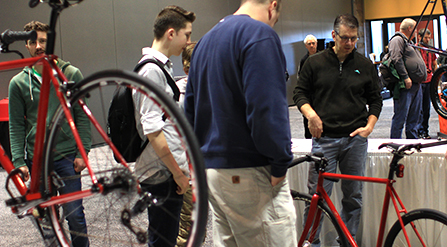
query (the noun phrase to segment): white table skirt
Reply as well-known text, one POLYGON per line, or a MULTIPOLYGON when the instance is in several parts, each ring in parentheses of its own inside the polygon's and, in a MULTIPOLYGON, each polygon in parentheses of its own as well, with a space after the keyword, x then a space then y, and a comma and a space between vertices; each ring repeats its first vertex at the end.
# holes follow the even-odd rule
MULTIPOLYGON (((405 165, 404 178, 396 178, 395 188, 408 211, 420 208, 429 208, 438 210, 447 213, 447 165, 444 155, 447 145, 443 145, 435 147, 423 149, 421 153, 415 153, 402 159, 400 163, 405 165)), ((357 240, 360 246, 376 246, 378 232, 385 191, 385 184, 369 183, 365 182, 363 188, 363 210, 357 240)), ((392 140, 388 139, 369 139, 368 152, 365 168, 365 176, 381 178, 387 178, 392 155, 386 149, 378 150, 379 145, 386 142, 404 143, 424 143, 436 141, 396 139, 392 140)), ((288 171, 287 176, 291 189, 306 193, 308 192, 307 185, 308 169, 309 163, 306 162, 292 168, 288 171)), ((293 145, 292 150, 295 156, 300 156, 311 153, 311 140, 301 139, 292 139, 293 145)), ((342 194, 341 195, 340 183, 336 184, 331 198, 339 211, 342 194)), ((397 219, 395 211, 391 206, 388 216, 387 225, 387 232, 397 219)), ((302 209, 297 209, 297 224, 302 224, 302 209)))

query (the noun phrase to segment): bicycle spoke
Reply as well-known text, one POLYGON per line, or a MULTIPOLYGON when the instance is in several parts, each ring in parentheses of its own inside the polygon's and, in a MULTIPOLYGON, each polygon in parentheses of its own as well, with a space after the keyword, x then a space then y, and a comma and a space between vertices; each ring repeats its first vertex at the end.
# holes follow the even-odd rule
MULTIPOLYGON (((146 207, 163 208, 167 198, 138 192, 141 187, 136 185, 144 179, 143 175, 150 171, 151 164, 161 164, 162 157, 155 157, 149 161, 136 173, 135 163, 131 162, 128 169, 114 160, 112 149, 94 127, 92 133, 95 143, 102 142, 102 144, 91 149, 89 156, 89 164, 99 184, 93 184, 89 174, 85 171, 79 175, 65 176, 59 175, 55 181, 62 184, 66 184, 73 179, 81 179, 83 190, 103 188, 103 192, 96 195, 83 198, 82 206, 85 214, 87 233, 74 230, 69 228, 65 218, 73 216, 76 209, 82 209, 81 205, 70 209, 72 213, 58 214, 59 219, 57 225, 52 225, 64 234, 57 237, 75 240, 87 237, 91 246, 147 246, 148 233, 152 232, 156 233, 155 229, 149 227, 149 223, 147 209, 140 210, 139 207, 146 207)), ((196 199, 193 203, 192 226, 195 234, 190 236, 189 240, 193 242, 193 246, 200 246, 205 228, 207 211, 202 208, 207 206, 207 202, 200 193, 206 193, 205 189, 203 164, 197 166, 198 159, 202 159, 197 154, 198 149, 191 148, 189 128, 184 120, 177 118, 180 116, 184 118, 182 114, 172 110, 171 100, 163 99, 164 95, 158 96, 156 87, 147 89, 144 80, 132 73, 129 74, 113 70, 114 75, 110 76, 106 74, 94 75, 78 85, 72 104, 77 105, 76 100, 80 98, 85 99, 96 120, 104 126, 107 121, 107 115, 103 112, 108 110, 112 93, 118 87, 134 87, 152 98, 166 113, 169 123, 175 128, 182 143, 177 149, 186 153, 190 164, 193 180, 193 194, 196 199), (101 109, 97 113, 94 109, 101 109), (169 104, 165 105, 167 100, 169 104)), ((58 156, 56 141, 60 133, 67 134, 66 132, 52 130, 46 155, 48 166, 51 170, 52 157, 58 156)), ((65 122, 64 115, 57 113, 52 126, 58 127, 65 122)), ((160 241, 165 241, 164 236, 158 235, 160 241)), ((52 181, 49 175, 46 181, 52 181)), ((171 245, 176 243, 165 243, 171 245)), ((63 157, 69 159, 73 157, 63 157)), ((173 215, 169 217, 179 217, 173 215)))

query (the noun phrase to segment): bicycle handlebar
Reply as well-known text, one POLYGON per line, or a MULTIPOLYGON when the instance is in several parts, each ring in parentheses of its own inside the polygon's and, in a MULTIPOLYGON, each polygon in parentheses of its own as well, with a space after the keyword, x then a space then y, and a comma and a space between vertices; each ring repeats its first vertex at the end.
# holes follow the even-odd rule
POLYGON ((1 43, 7 45, 13 43, 13 42, 23 40, 23 41, 30 40, 36 40, 37 38, 37 32, 33 30, 31 31, 12 31, 8 29, 9 30, 4 31, 0 36, 0 39, 1 43))
MULTIPOLYGON (((63 6, 63 8, 69 7, 69 6, 77 4, 83 1, 84 0, 48 0, 47 2, 52 6, 63 6)), ((29 7, 32 8, 36 7, 40 2, 45 2, 42 0, 30 0, 29 3, 29 7)))
POLYGON ((30 0, 29 3, 29 7, 32 8, 36 7, 40 2, 40 0, 30 0))
POLYGON ((326 161, 326 159, 323 154, 324 153, 319 152, 311 155, 306 155, 292 160, 292 162, 290 163, 288 168, 291 168, 299 164, 308 161, 306 162, 311 162, 311 161, 320 163, 318 162, 326 161))

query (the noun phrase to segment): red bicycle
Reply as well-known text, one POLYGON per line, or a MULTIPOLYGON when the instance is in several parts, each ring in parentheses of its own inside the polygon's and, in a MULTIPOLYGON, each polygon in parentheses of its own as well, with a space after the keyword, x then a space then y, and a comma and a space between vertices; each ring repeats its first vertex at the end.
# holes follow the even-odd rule
POLYGON ((300 237, 298 246, 358 246, 345 225, 323 186, 323 181, 326 179, 337 182, 339 179, 354 180, 368 182, 385 184, 386 187, 379 230, 376 247, 384 246, 388 247, 403 246, 447 246, 447 214, 431 209, 418 209, 408 212, 393 186, 396 182, 395 177, 402 178, 403 176, 404 165, 398 163, 405 155, 409 155, 424 148, 440 145, 446 145, 447 141, 440 141, 438 142, 423 144, 409 144, 405 145, 392 143, 385 143, 379 146, 379 149, 385 147, 389 149, 393 155, 390 165, 388 178, 378 178, 330 173, 324 172, 327 165, 327 159, 319 155, 308 155, 294 160, 290 166, 291 167, 306 161, 315 163, 315 168, 319 173, 317 188, 314 195, 303 194, 296 191, 291 191, 293 199, 296 201, 298 208, 308 210, 308 215, 303 227, 298 231, 300 237), (391 228, 385 238, 385 227, 390 201, 395 210, 398 219, 391 228))
MULTIPOLYGON (((19 218, 29 217, 37 227, 47 246, 70 246, 73 236, 85 236, 89 238, 90 246, 139 246, 148 244, 148 224, 147 207, 163 207, 164 199, 141 191, 139 178, 134 172, 134 164, 126 161, 114 146, 107 133, 107 114, 114 91, 119 87, 131 88, 145 95, 157 104, 166 118, 165 122, 171 125, 176 131, 190 169, 193 197, 192 224, 187 246, 200 246, 203 241, 208 212, 207 191, 203 160, 199 146, 191 128, 180 109, 172 99, 153 82, 134 73, 120 70, 109 70, 96 73, 78 83, 69 82, 55 62, 57 57, 54 53, 56 23, 62 10, 82 1, 64 0, 49 0, 45 1, 31 0, 30 7, 34 7, 41 2, 48 3, 51 8, 50 26, 45 56, 9 61, 0 63, 0 71, 37 65, 43 65, 42 81, 38 113, 37 130, 30 184, 25 183, 20 170, 16 169, 0 144, 0 163, 7 172, 6 189, 11 197, 5 202, 19 218), (78 151, 87 165, 87 169, 77 177, 82 180, 82 189, 75 192, 61 195, 56 192, 64 186, 64 182, 75 177, 61 177, 54 170, 52 166, 56 152, 57 139, 67 134, 60 127, 66 123, 70 125, 70 130, 76 142, 78 151), (68 230, 63 208, 65 204, 82 198, 88 233, 81 233, 68 230), (80 138, 72 113, 74 106, 80 107, 87 117, 91 125, 92 137, 97 144, 88 154, 80 138), (47 122, 48 108, 48 100, 53 89, 59 99, 60 105, 53 118, 47 122), (114 155, 119 161, 115 162, 114 155)), ((9 45, 18 40, 36 39, 36 32, 12 32, 8 30, 1 34, 1 53, 10 52, 9 45)), ((151 162, 160 161, 158 157, 151 162)), ((176 243, 166 243, 172 245, 176 243)))

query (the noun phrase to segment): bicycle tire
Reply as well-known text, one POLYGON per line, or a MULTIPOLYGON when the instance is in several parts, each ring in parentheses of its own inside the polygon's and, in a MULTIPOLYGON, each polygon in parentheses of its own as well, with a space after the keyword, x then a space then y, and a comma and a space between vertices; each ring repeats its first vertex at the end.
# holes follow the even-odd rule
POLYGON ((447 82, 442 81, 443 76, 447 71, 447 65, 443 65, 437 69, 433 75, 431 80, 430 83, 430 96, 432 104, 435 110, 439 115, 445 119, 447 119, 447 82))
MULTIPOLYGON (((83 204, 88 234, 73 231, 68 229, 64 213, 60 208, 66 205, 58 205, 49 207, 51 221, 54 231, 62 246, 70 246, 73 238, 88 237, 91 246, 148 246, 148 222, 147 209, 132 218, 132 230, 122 223, 135 206, 142 193, 137 192, 139 178, 133 171, 133 163, 130 163, 130 170, 115 161, 111 147, 100 137, 101 141, 106 144, 92 149, 89 156, 89 162, 99 181, 112 181, 122 177, 126 178, 117 180, 132 181, 120 189, 112 189, 107 193, 97 193, 93 196, 83 198, 83 204), (143 241, 139 241, 136 234, 131 231, 136 230, 143 241), (101 156, 91 156, 93 150, 101 156)), ((132 72, 116 70, 109 70, 96 73, 76 84, 71 91, 73 93, 69 100, 70 105, 74 106, 80 99, 91 98, 89 104, 94 104, 97 109, 103 109, 92 115, 103 125, 107 122, 106 117, 113 93, 117 87, 128 87, 137 89, 145 94, 159 106, 167 117, 164 123, 171 124, 182 144, 177 148, 182 148, 186 156, 190 170, 193 197, 192 208, 192 223, 186 246, 201 246, 205 234, 208 214, 207 188, 203 157, 192 129, 177 104, 155 83, 132 72), (98 101, 102 104, 99 108, 98 101)), ((55 177, 53 172, 52 165, 56 151, 57 138, 64 131, 60 131, 61 123, 67 121, 60 106, 52 121, 48 135, 44 158, 45 165, 44 182, 47 191, 55 191, 55 187, 61 183, 73 178, 55 177)), ((81 179, 83 189, 96 188, 86 170, 75 178, 81 179)), ((163 207, 165 198, 156 197, 152 202, 157 203, 151 207, 163 207)), ((93 132, 96 128, 92 128, 92 137, 100 135, 93 132)), ((176 244, 171 242, 164 245, 168 246, 176 244)), ((163 240, 163 236, 157 236, 163 240)))
MULTIPOLYGON (((428 246, 432 247, 437 246, 444 246, 447 241, 447 215, 438 211, 430 209, 417 209, 402 216, 403 223, 407 232, 411 246, 428 246), (416 227, 425 244, 422 244, 418 238, 410 223, 413 223, 416 227)), ((409 246, 407 243, 399 221, 397 221, 390 230, 386 238, 384 246, 386 247, 397 246, 409 246)))
MULTIPOLYGON (((318 240, 314 240, 313 244, 320 242, 320 246, 349 246, 348 241, 336 219, 334 215, 330 210, 328 206, 321 201, 318 201, 318 209, 322 211, 323 223, 319 238, 318 240)), ((295 207, 304 214, 304 210, 306 206, 310 204, 312 196, 308 194, 304 194, 293 190, 291 190, 291 194, 293 199, 295 203, 295 207)), ((298 222, 297 226, 298 238, 300 238, 302 234, 306 218, 302 223, 298 222)))

